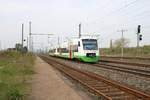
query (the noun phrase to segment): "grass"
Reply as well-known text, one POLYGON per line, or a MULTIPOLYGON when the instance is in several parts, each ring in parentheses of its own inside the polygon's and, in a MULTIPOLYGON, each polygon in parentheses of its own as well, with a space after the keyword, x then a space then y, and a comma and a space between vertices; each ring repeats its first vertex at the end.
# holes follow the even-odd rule
MULTIPOLYGON (((138 50, 136 47, 132 47, 124 48, 124 56, 135 56, 146 57, 150 57, 150 45, 146 45, 148 46, 139 47, 138 50)), ((121 48, 115 48, 109 49, 111 48, 104 48, 100 49, 100 51, 101 55, 110 55, 121 56, 121 48)))
POLYGON ((24 54, 22 54, 18 52, 5 52, 7 51, 0 53, 0 100, 23 100, 30 90, 30 86, 29 82, 31 79, 32 74, 34 74, 33 68, 34 62, 35 57, 31 54, 30 53, 24 54))

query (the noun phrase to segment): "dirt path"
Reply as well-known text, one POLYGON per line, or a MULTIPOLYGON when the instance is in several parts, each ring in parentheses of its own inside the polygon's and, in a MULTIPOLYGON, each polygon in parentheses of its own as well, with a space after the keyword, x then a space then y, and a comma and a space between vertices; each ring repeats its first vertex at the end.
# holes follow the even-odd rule
POLYGON ((64 82, 57 74, 51 66, 46 63, 38 57, 37 56, 35 67, 36 74, 33 76, 32 89, 31 95, 29 96, 28 100, 83 100, 83 98, 73 89, 64 82))

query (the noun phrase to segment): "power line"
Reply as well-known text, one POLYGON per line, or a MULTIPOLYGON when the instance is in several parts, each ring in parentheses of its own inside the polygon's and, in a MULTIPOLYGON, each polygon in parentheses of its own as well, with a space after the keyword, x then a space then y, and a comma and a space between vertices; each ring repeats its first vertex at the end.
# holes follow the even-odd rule
MULTIPOLYGON (((134 4, 135 3, 140 0, 135 0, 125 5, 126 5, 114 11, 110 12, 109 14, 106 14, 108 17, 110 17, 110 15, 114 14, 121 11, 122 9, 126 8, 134 4)), ((102 17, 100 20, 104 20, 105 19, 105 17, 102 17)), ((94 22, 99 22, 96 20, 95 21, 92 21, 93 24, 94 22)), ((87 22, 88 25, 88 22, 87 22)), ((99 20, 99 19, 98 19, 99 20)))
MULTIPOLYGON (((140 0, 135 0, 131 2, 122 7, 121 7, 118 9, 111 12, 107 14, 99 20, 102 20, 106 18, 105 16, 111 17, 110 16, 110 15, 120 12, 121 10, 126 8, 134 4, 138 1, 140 0)), ((94 21, 90 22, 93 23, 97 22, 97 20, 96 20, 94 21)))
POLYGON ((124 9, 136 3, 138 0, 134 0, 134 1, 129 3, 122 7, 110 13, 109 15, 116 13, 122 10, 123 9, 124 9))
MULTIPOLYGON (((119 16, 123 16, 123 17, 131 17, 131 18, 127 18, 130 19, 131 21, 130 21, 130 24, 132 21, 136 19, 142 19, 140 21, 143 20, 143 17, 149 16, 148 15, 150 15, 150 13, 146 13, 146 12, 149 12, 150 10, 146 10, 137 14, 137 13, 134 16, 130 16, 130 13, 124 13, 119 16), (142 17, 142 18, 141 17, 142 17)), ((136 22, 140 20, 137 20, 136 22)), ((137 12, 137 11, 136 12, 137 12)), ((144 20, 145 20, 145 19, 144 20)), ((135 22, 135 21, 134 21, 135 22)))
POLYGON ((129 22, 133 22, 132 21, 135 23, 143 21, 146 21, 150 19, 145 20, 147 19, 144 19, 149 16, 150 16, 150 12, 148 15, 143 15, 145 16, 141 15, 143 16, 133 17, 134 18, 130 19, 131 21, 129 22), (133 21, 133 20, 134 20, 135 21, 133 21))

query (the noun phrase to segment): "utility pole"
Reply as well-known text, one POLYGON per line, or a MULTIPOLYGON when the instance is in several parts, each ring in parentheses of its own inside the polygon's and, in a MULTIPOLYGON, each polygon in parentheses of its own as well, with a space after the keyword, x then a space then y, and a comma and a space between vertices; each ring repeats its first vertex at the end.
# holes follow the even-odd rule
POLYGON ((2 44, 0 39, 0 52, 2 49, 2 44))
POLYGON ((34 44, 33 40, 33 36, 31 39, 31 51, 34 52, 34 45, 32 44, 34 44))
POLYGON ((30 49, 32 48, 31 43, 32 45, 31 36, 31 20, 29 23, 29 51, 33 51, 30 49))
POLYGON ((23 48, 24 36, 24 24, 22 24, 22 48, 23 48))
POLYGON ((112 47, 113 43, 112 45, 112 39, 110 39, 110 48, 112 51, 112 47))
POLYGON ((124 32, 128 30, 121 29, 123 30, 118 30, 118 32, 121 32, 121 41, 122 39, 121 43, 122 41, 121 46, 121 56, 123 59, 124 53, 124 32))
POLYGON ((49 35, 47 36, 52 35, 54 34, 45 34, 33 33, 31 31, 31 20, 29 23, 29 51, 31 51, 32 53, 33 49, 33 45, 34 41, 33 43, 33 37, 31 36, 36 35, 49 35))
POLYGON ((60 41, 58 36, 58 51, 56 52, 60 53, 60 41))
POLYGON ((137 32, 137 50, 139 47, 139 34, 137 32))
POLYGON ((29 51, 28 43, 29 45, 28 41, 29 43, 28 37, 27 35, 27 48, 29 51))
POLYGON ((49 38, 50 38, 48 34, 48 40, 47 41, 48 45, 47 48, 46 53, 48 53, 49 45, 49 38))
POLYGON ((81 36, 81 22, 79 25, 79 39, 81 36))
POLYGON ((50 35, 54 35, 52 34, 45 34, 37 33, 33 33, 29 36, 32 36, 30 44, 31 46, 31 51, 34 51, 34 49, 33 45, 34 47, 33 43, 34 44, 33 40, 33 36, 36 35, 40 35, 40 36, 44 35, 42 36, 47 35, 49 38, 50 35))
POLYGON ((58 38, 58 47, 59 45, 59 36, 58 38))

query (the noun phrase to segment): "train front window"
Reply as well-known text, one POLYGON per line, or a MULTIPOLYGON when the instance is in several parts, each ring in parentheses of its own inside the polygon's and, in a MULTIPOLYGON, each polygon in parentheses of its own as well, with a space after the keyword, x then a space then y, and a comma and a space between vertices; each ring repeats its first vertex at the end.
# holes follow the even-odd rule
POLYGON ((97 40, 95 39, 82 39, 83 45, 83 49, 86 50, 97 50, 98 48, 97 44, 97 40))

